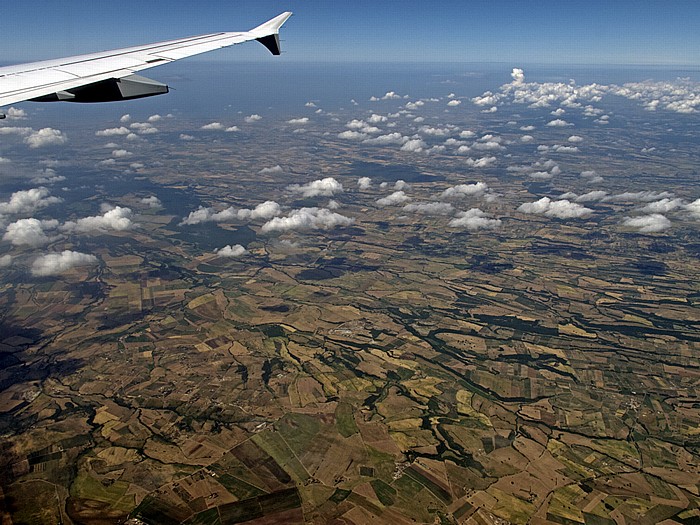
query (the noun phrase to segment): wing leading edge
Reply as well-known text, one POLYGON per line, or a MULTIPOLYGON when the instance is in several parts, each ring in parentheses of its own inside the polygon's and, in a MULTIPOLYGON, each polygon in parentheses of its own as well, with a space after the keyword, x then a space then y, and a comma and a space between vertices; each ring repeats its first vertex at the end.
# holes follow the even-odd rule
POLYGON ((0 107, 27 100, 46 101, 97 102, 117 100, 124 100, 167 93, 169 88, 164 84, 136 75, 136 72, 191 56, 249 41, 257 40, 275 55, 280 55, 279 29, 293 13, 285 12, 246 32, 222 32, 90 54, 5 67, 0 68, 0 107))

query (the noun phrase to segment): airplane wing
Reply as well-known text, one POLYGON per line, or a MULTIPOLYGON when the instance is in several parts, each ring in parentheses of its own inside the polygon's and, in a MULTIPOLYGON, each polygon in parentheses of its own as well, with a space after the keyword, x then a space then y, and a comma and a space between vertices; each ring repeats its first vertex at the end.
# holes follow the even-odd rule
POLYGON ((246 32, 222 32, 90 54, 4 67, 0 68, 0 107, 26 100, 44 101, 98 102, 130 99, 167 93, 169 86, 134 74, 139 71, 198 54, 253 40, 259 41, 275 55, 280 55, 279 29, 293 13, 285 12, 246 32))

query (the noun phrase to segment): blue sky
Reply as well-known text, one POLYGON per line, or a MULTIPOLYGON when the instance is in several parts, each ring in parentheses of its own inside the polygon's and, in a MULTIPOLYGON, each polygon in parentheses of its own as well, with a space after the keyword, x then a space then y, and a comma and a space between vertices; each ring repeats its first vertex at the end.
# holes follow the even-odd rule
MULTIPOLYGON (((131 0, 71 0, 67 2, 38 0, 23 2, 5 2, 2 15, 3 37, 0 46, 0 61, 5 63, 70 55, 222 30, 245 30, 285 10, 292 10, 296 15, 283 30, 287 60, 304 61, 411 61, 541 63, 627 64, 669 64, 700 65, 700 1, 590 0, 584 2, 539 0, 441 1, 434 2, 405 0, 331 2, 318 0, 217 0, 207 1, 177 0, 146 2, 131 0)), ((261 46, 248 44, 207 57, 239 60, 258 59, 266 53, 261 46)))

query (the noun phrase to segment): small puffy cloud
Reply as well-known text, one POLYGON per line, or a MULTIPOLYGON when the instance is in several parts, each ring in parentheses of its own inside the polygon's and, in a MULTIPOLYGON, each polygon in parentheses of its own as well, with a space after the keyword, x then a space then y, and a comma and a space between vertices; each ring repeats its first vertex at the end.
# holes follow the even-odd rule
POLYGON ((60 145, 67 143, 67 137, 59 130, 48 127, 31 133, 23 141, 31 148, 36 148, 60 145))
POLYGON ((366 190, 370 188, 371 186, 372 181, 370 177, 362 177, 358 179, 357 183, 360 190, 366 190))
POLYGON ((294 193, 299 193, 304 197, 327 196, 331 196, 343 192, 343 188, 342 184, 332 177, 328 177, 323 179, 318 180, 302 185, 295 184, 287 187, 288 190, 294 193))
POLYGON ((6 232, 3 237, 3 240, 11 242, 14 246, 19 246, 23 245, 35 247, 46 244, 54 239, 46 234, 46 231, 55 229, 58 225, 58 221, 54 220, 39 220, 32 217, 27 219, 21 219, 8 225, 6 232))
POLYGON ((454 212, 454 208, 450 203, 436 202, 430 202, 428 203, 416 203, 408 204, 403 207, 403 210, 407 212, 413 212, 428 215, 449 215, 454 212))
POLYGON ((156 122, 162 120, 163 117, 162 116, 158 114, 154 114, 154 115, 149 116, 147 120, 152 123, 152 122, 156 122))
POLYGON ((363 143, 368 144, 384 146, 387 145, 402 145, 409 141, 409 138, 403 136, 397 132, 387 134, 385 135, 381 135, 363 140, 363 143))
POLYGON ((296 118, 288 120, 287 123, 295 125, 302 125, 306 124, 311 120, 307 117, 302 117, 304 118, 296 118))
POLYGON ((584 140, 583 137, 575 135, 573 135, 568 138, 568 142, 575 143, 579 143, 583 141, 584 140))
POLYGON ((473 131, 469 130, 463 130, 459 133, 459 137, 463 139, 467 139, 471 138, 475 136, 475 134, 473 131))
POLYGON ((314 102, 310 101, 306 103, 305 102, 305 107, 312 108, 316 108, 317 106, 314 102))
POLYGON ((395 181, 394 185, 394 189, 399 190, 409 189, 410 185, 400 178, 399 180, 395 181))
POLYGON ((281 174, 285 171, 283 169, 280 165, 276 165, 272 167, 267 167, 260 170, 258 173, 262 175, 274 175, 281 174))
POLYGON ((562 219, 577 218, 586 217, 594 211, 579 204, 565 199, 563 200, 553 201, 548 197, 544 197, 536 201, 520 205, 518 211, 528 214, 539 214, 562 219))
POLYGON ((127 150, 123 149, 117 149, 112 151, 112 156, 115 158, 123 158, 128 157, 132 155, 132 153, 127 150))
POLYGON ((657 201, 654 201, 642 207, 639 211, 649 214, 667 213, 675 210, 681 208, 684 204, 683 200, 679 198, 665 198, 657 201))
POLYGON ((123 123, 127 123, 131 121, 131 117, 130 114, 125 114, 120 117, 120 122, 123 123))
POLYGON ((473 103, 478 106, 492 106, 497 103, 499 99, 498 95, 494 95, 491 91, 486 91, 483 95, 472 98, 473 103))
POLYGON ((447 106, 453 107, 457 106, 461 104, 461 102, 460 100, 452 99, 454 100, 450 100, 447 104, 447 106))
POLYGON ((700 198, 684 206, 684 208, 692 217, 700 219, 700 198))
POLYGON ((458 213, 447 225, 454 228, 464 228, 471 231, 475 231, 481 229, 493 229, 498 228, 501 224, 501 220, 491 218, 479 208, 473 208, 465 212, 458 213))
POLYGON ((5 202, 0 202, 0 216, 5 215, 30 214, 37 210, 53 204, 62 202, 61 198, 50 195, 50 191, 45 186, 28 190, 23 190, 15 192, 11 195, 10 200, 5 202))
POLYGON ((389 119, 385 116, 377 114, 372 114, 367 120, 368 123, 372 124, 376 124, 380 123, 385 122, 389 119))
POLYGON ((527 143, 532 142, 534 139, 534 137, 530 135, 523 135, 520 140, 522 141, 520 142, 527 143))
POLYGON ((363 120, 353 119, 346 124, 347 128, 366 134, 378 133, 382 131, 376 126, 372 126, 363 120))
POLYGON ((598 173, 594 170, 587 170, 580 173, 580 176, 585 179, 592 183, 596 183, 601 182, 603 181, 603 177, 597 174, 598 173))
POLYGON ((393 91, 390 91, 385 93, 379 100, 388 100, 399 99, 404 98, 400 95, 399 95, 393 91))
POLYGON ((553 152, 562 153, 574 153, 579 151, 578 147, 574 146, 570 146, 562 145, 557 144, 557 145, 552 146, 551 149, 553 152))
POLYGON ((91 216, 79 219, 76 221, 67 221, 60 229, 67 232, 83 233, 94 232, 94 231, 103 232, 110 230, 121 231, 127 230, 133 228, 132 215, 132 209, 118 206, 106 211, 103 215, 95 216, 91 216))
POLYGON ((225 132, 237 132, 241 130, 237 127, 239 126, 230 126, 225 129, 225 132))
POLYGON ((251 209, 241 209, 236 213, 236 217, 241 220, 254 220, 259 219, 268 220, 281 214, 281 207, 276 201, 266 201, 251 209))
POLYGON ((426 126, 422 126, 418 131, 423 135, 439 137, 445 137, 451 134, 451 130, 449 128, 445 128, 426 126))
POLYGON ((531 125, 521 126, 520 129, 521 131, 525 131, 527 132, 532 131, 536 129, 535 126, 531 125))
POLYGON ((601 201, 607 196, 607 192, 602 190, 594 190, 575 197, 575 202, 590 202, 601 201))
POLYGON ((11 255, 7 254, 6 255, 0 256, 0 268, 5 268, 11 266, 13 260, 11 255))
POLYGON ((160 200, 155 196, 148 196, 150 197, 141 198, 140 203, 148 206, 151 208, 158 208, 162 206, 162 204, 160 200))
POLYGON ((215 251, 216 255, 221 257, 225 257, 236 258, 248 253, 246 249, 240 244, 236 244, 234 245, 228 245, 220 249, 215 251))
POLYGON ((51 168, 45 168, 39 175, 31 179, 31 182, 38 184, 53 184, 67 180, 66 177, 61 175, 57 175, 55 171, 51 168))
POLYGON ((423 149, 427 148, 427 144, 423 140, 419 139, 411 139, 404 143, 402 147, 401 146, 401 151, 410 152, 419 152, 423 151, 423 149))
POLYGON ((261 229, 263 233, 278 231, 301 230, 308 230, 321 229, 326 230, 341 226, 347 226, 354 223, 354 219, 342 215, 325 208, 303 208, 292 211, 287 217, 277 217, 272 219, 263 225, 261 229))
POLYGON ((31 273, 36 276, 48 276, 62 273, 76 267, 93 265, 97 264, 98 260, 94 255, 68 250, 64 250, 63 252, 44 255, 37 258, 33 263, 31 269, 31 273))
MULTIPOLYGON (((140 123, 142 122, 135 122, 130 125, 130 128, 140 135, 154 134, 159 132, 158 128, 154 127, 151 123, 146 122, 140 123)), ((127 135, 127 139, 130 137, 127 135)))
POLYGON ((184 134, 180 134, 179 139, 185 141, 191 141, 195 140, 195 137, 191 135, 182 133, 184 134))
POLYGON ((635 229, 641 233, 651 233, 660 232, 671 227, 671 221, 662 214, 656 213, 637 217, 627 217, 621 222, 624 226, 635 229))
POLYGON ((368 138, 367 134, 352 130, 347 130, 340 133, 339 132, 338 137, 342 139, 357 140, 364 140, 368 138))
POLYGON ((443 191, 439 197, 444 198, 472 196, 480 196, 488 191, 488 184, 481 182, 470 184, 462 184, 451 187, 443 191))
POLYGON ((564 127, 573 125, 562 119, 555 119, 551 121, 549 121, 546 125, 546 126, 553 127, 564 127))
POLYGON ((27 114, 25 110, 12 107, 10 107, 5 113, 8 120, 24 120, 27 118, 27 114))
POLYGON ((128 128, 122 126, 120 127, 110 128, 98 131, 94 134, 97 136, 107 136, 105 137, 113 136, 117 136, 128 135, 130 132, 128 128))
POLYGON ((425 105, 425 102, 421 100, 417 100, 419 101, 412 102, 408 102, 405 106, 406 109, 411 110, 415 110, 425 105))
POLYGON ((519 85, 519 84, 523 84, 525 80, 525 77, 523 69, 517 68, 513 68, 513 69, 511 73, 512 80, 513 78, 512 84, 519 85))
POLYGON ((179 224, 180 226, 185 225, 194 225, 199 224, 205 222, 210 222, 213 220, 212 217, 215 214, 214 209, 200 206, 197 210, 190 212, 188 216, 182 220, 179 224))
POLYGON ((262 119, 262 118, 260 115, 256 114, 252 114, 252 115, 245 117, 244 120, 247 123, 253 123, 258 121, 262 119))
POLYGON ((211 122, 211 123, 203 125, 200 129, 208 131, 214 131, 223 130, 226 128, 225 127, 222 123, 218 122, 211 122))
POLYGON ((387 206, 402 204, 412 199, 406 195, 404 191, 396 191, 386 197, 381 198, 376 201, 376 204, 382 207, 387 206))
POLYGON ((470 158, 466 159, 467 166, 477 168, 485 168, 489 167, 494 164, 498 160, 493 155, 489 157, 484 157, 476 159, 470 158))
POLYGON ((651 202, 657 200, 674 197, 671 193, 664 191, 660 192, 649 190, 643 190, 636 192, 626 192, 613 195, 606 197, 605 201, 624 202, 651 202))

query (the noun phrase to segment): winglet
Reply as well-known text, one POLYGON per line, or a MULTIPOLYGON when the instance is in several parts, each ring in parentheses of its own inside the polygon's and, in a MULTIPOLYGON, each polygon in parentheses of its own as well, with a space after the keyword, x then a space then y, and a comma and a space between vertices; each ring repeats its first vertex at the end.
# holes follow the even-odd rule
POLYGON ((263 44, 273 55, 280 55, 281 51, 279 39, 279 30, 280 28, 292 14, 291 12, 285 12, 273 18, 249 31, 249 33, 257 37, 256 40, 263 44))

